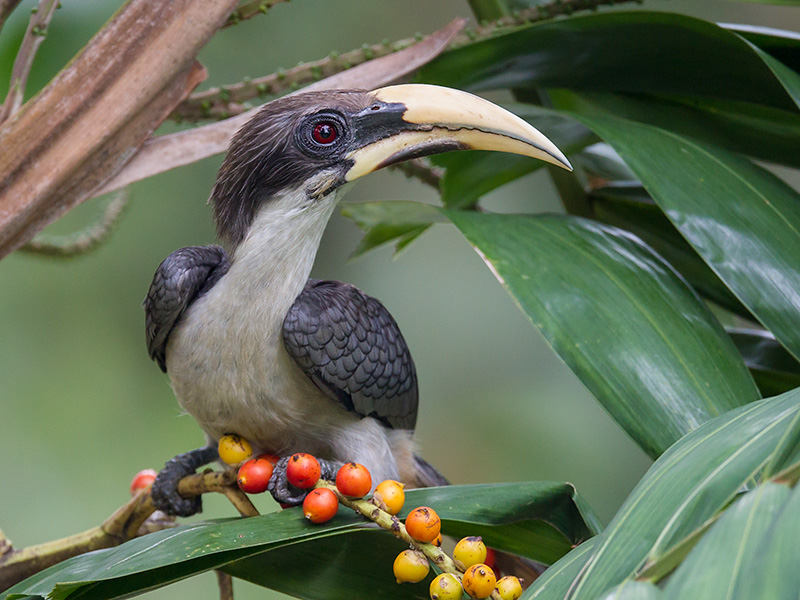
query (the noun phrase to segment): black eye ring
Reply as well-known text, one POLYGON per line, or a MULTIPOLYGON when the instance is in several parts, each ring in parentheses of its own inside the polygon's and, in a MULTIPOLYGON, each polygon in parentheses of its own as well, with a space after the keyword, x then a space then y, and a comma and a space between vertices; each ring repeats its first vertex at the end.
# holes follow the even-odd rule
POLYGON ((307 117, 299 129, 297 137, 300 146, 305 153, 311 156, 328 156, 342 148, 344 143, 348 136, 348 131, 344 117, 334 111, 325 111, 307 117))

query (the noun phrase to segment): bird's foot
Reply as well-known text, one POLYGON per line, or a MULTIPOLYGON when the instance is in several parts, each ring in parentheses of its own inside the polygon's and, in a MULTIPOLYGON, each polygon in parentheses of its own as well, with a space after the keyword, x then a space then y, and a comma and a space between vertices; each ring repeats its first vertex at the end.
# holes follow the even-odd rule
POLYGON ((197 469, 217 459, 218 455, 216 447, 208 446, 181 454, 168 461, 157 476, 151 488, 151 497, 156 508, 172 516, 188 517, 202 511, 202 500, 201 496, 185 498, 178 493, 178 482, 184 477, 195 473, 197 469))
MULTIPOLYGON (((287 467, 290 457, 283 457, 275 466, 269 482, 268 489, 276 501, 285 506, 296 506, 301 504, 310 490, 297 488, 289 483, 287 476, 287 467)), ((317 459, 320 464, 321 472, 321 479, 333 481, 342 463, 321 459, 317 459)))

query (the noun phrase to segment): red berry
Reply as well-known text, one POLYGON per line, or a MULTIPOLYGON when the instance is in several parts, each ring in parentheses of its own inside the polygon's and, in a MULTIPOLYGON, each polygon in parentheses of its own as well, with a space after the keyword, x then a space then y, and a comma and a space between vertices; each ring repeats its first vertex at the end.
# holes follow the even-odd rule
POLYGON ((327 522, 335 516, 338 509, 338 499, 335 493, 331 490, 327 488, 318 488, 310 491, 303 502, 303 510, 304 516, 312 522, 317 524, 327 522))
POLYGON ((342 466, 337 473, 336 478, 336 488, 345 496, 353 498, 361 498, 367 494, 372 487, 372 483, 371 476, 367 468, 360 464, 350 462, 342 466))
POLYGON ((290 484, 301 489, 308 489, 314 487, 320 478, 321 471, 319 463, 315 457, 306 453, 296 453, 290 457, 287 465, 286 472, 287 479, 290 484))
POLYGON ((146 488, 154 482, 157 476, 157 472, 152 469, 145 469, 138 472, 131 481, 130 490, 131 495, 134 496, 139 491, 146 488))
POLYGON ((254 494, 263 492, 267 490, 268 484, 273 472, 273 465, 265 455, 260 455, 255 458, 249 459, 239 468, 237 482, 241 490, 245 492, 254 494))

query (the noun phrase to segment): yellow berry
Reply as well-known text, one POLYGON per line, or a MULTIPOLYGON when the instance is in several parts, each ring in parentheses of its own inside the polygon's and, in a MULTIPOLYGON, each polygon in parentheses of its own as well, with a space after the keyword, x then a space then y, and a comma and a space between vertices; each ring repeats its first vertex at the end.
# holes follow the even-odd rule
POLYGON ((420 581, 426 577, 429 571, 429 563, 425 555, 416 550, 408 549, 400 553, 396 558, 393 565, 394 574, 398 583, 408 582, 415 583, 420 581))
POLYGON ((473 565, 486 562, 487 549, 480 536, 469 536, 461 539, 456 545, 453 552, 453 557, 457 567, 462 570, 465 570, 473 565))
POLYGON ((431 600, 461 600, 463 593, 463 588, 457 577, 451 573, 442 573, 435 578, 431 583, 429 590, 431 600))
POLYGON ((394 480, 385 480, 376 487, 373 497, 378 505, 392 515, 398 514, 402 508, 405 500, 404 485, 394 480))
POLYGON ((462 582, 463 587, 467 594, 473 598, 479 599, 486 598, 491 595, 496 583, 496 577, 491 568, 484 564, 478 563, 468 568, 463 577, 462 582))
POLYGON ((252 445, 244 438, 235 434, 226 434, 221 437, 218 443, 218 451, 221 460, 227 464, 232 466, 237 465, 249 459, 253 454, 252 445))
POLYGON ((519 578, 512 576, 505 576, 498 581, 495 588, 501 600, 518 600, 521 596, 523 591, 521 581, 519 578))

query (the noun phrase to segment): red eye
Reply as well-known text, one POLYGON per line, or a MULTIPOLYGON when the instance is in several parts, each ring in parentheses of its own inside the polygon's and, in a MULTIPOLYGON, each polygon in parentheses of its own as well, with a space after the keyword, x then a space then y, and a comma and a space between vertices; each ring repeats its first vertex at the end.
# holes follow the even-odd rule
POLYGON ((334 142, 338 136, 338 132, 335 125, 329 121, 322 121, 314 125, 312 132, 312 139, 319 144, 328 145, 334 142))

